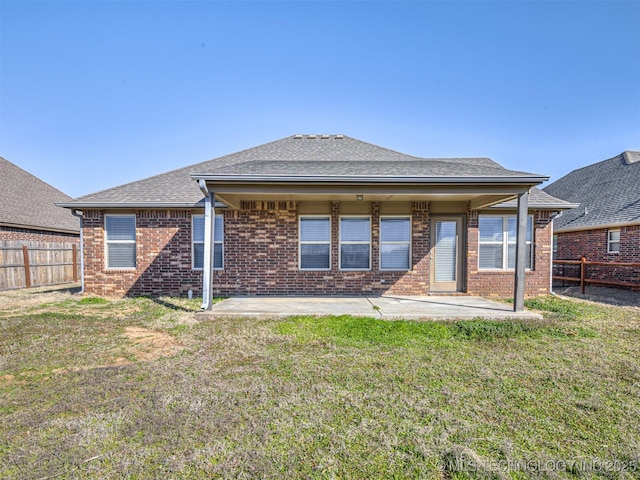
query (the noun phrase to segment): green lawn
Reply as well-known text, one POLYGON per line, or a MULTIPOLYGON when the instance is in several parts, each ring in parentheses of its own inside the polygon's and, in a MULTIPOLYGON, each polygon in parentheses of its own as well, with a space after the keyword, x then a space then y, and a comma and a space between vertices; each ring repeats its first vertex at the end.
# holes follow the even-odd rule
POLYGON ((640 470, 640 310, 548 297, 528 302, 528 307, 545 311, 544 321, 391 322, 373 318, 332 317, 277 320, 239 319, 196 323, 193 316, 200 302, 173 298, 110 301, 66 295, 43 304, 32 301, 22 308, 4 308, 0 294, 0 478, 520 478, 639 478, 640 470))

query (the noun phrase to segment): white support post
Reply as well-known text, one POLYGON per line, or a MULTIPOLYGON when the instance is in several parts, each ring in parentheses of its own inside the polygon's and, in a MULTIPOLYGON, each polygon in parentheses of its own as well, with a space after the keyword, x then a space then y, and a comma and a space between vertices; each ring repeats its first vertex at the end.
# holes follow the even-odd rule
POLYGON ((212 306, 213 288, 214 249, 215 211, 215 193, 209 191, 205 197, 204 253, 203 266, 203 300, 201 308, 204 310, 211 310, 212 306))
POLYGON ((518 195, 517 210, 517 223, 516 246, 515 271, 514 276, 514 312, 520 312, 524 311, 525 279, 526 257, 526 240, 528 217, 528 200, 529 192, 527 191, 518 195))

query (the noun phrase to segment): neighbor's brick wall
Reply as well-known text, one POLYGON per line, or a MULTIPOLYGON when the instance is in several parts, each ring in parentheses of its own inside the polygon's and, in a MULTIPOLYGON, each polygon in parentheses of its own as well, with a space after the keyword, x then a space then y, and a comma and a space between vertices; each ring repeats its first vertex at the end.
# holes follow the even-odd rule
MULTIPOLYGON (((620 253, 608 253, 608 229, 598 229, 574 232, 558 233, 558 248, 553 258, 560 260, 579 260, 584 256, 588 261, 620 263, 640 263, 640 225, 634 225, 620 227, 620 253)), ((596 266, 588 265, 586 271, 586 278, 610 281, 625 282, 640 285, 640 267, 620 266, 596 266)), ((576 277, 580 276, 579 266, 565 265, 555 265, 554 270, 554 275, 576 277)), ((559 280, 556 284, 562 284, 559 280)))
POLYGON ((0 240, 14 241, 37 242, 70 243, 79 243, 79 234, 70 234, 58 232, 43 231, 39 230, 23 228, 0 226, 0 240))
MULTIPOLYGON (((467 243, 467 293, 471 295, 478 295, 488 297, 502 297, 513 298, 514 290, 514 271, 478 271, 478 211, 467 211, 468 224, 467 243)), ((525 272, 525 296, 530 297, 549 293, 552 242, 551 233, 551 212, 545 211, 535 211, 534 216, 534 270, 525 272)))
POLYGON ((607 253, 608 229, 599 229, 562 233, 558 233, 558 248, 553 257, 560 260, 579 260, 584 256, 588 261, 609 262, 623 262, 636 263, 640 262, 640 225, 620 227, 620 254, 607 253))

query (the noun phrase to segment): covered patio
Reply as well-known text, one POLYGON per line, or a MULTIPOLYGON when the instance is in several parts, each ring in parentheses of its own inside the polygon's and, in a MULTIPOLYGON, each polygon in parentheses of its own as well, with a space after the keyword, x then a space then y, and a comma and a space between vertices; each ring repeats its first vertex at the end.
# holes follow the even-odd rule
POLYGON ((334 316, 347 315, 365 317, 375 317, 391 320, 401 319, 406 320, 454 320, 480 318, 497 320, 506 319, 541 319, 542 315, 527 311, 514 312, 511 304, 498 302, 475 296, 405 296, 310 297, 270 296, 268 297, 235 297, 226 299, 212 305, 210 310, 197 313, 196 317, 202 320, 233 317, 240 318, 284 318, 297 315, 324 316, 330 315, 334 316))

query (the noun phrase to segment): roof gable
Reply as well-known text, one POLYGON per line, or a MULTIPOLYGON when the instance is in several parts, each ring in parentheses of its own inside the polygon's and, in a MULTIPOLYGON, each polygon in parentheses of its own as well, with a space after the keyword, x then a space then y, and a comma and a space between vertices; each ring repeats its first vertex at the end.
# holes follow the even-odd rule
POLYGON ((79 233, 79 221, 67 210, 55 206, 55 202, 61 202, 71 200, 69 196, 5 159, 0 156, 0 176, 3 185, 0 191, 0 224, 33 229, 79 233))
POLYGON ((570 202, 580 203, 580 207, 566 212, 555 221, 556 231, 579 230, 617 225, 640 223, 640 152, 627 151, 614 157, 573 171, 543 189, 546 193, 570 202))

